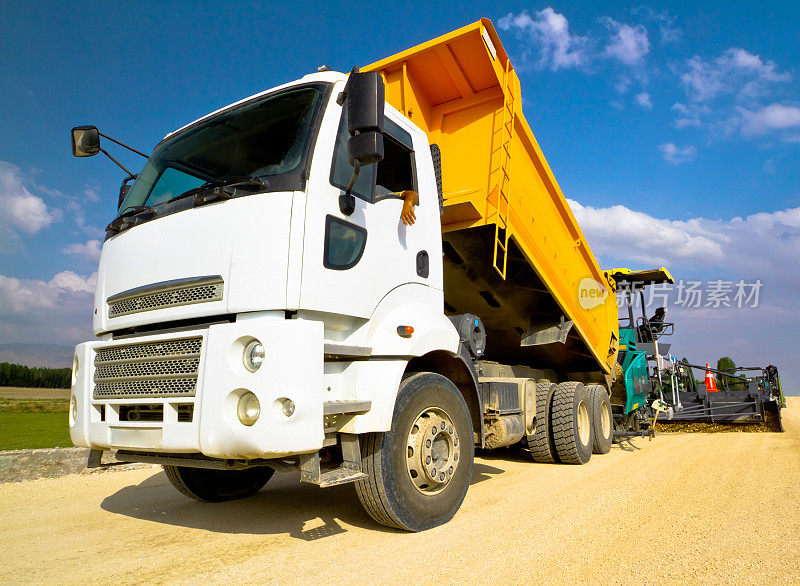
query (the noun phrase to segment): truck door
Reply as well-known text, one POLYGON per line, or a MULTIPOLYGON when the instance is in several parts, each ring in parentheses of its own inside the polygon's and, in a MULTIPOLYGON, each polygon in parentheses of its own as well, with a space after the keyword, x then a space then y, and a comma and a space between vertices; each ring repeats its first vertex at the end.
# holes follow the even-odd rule
POLYGON ((324 123, 317 143, 306 206, 302 277, 299 306, 303 310, 321 311, 368 318, 383 297, 397 286, 407 283, 427 283, 426 271, 417 269, 418 257, 431 254, 425 244, 430 241, 430 214, 422 213, 422 207, 431 203, 438 205, 436 192, 420 191, 415 164, 415 145, 411 132, 403 127, 402 116, 387 106, 384 137, 385 160, 362 168, 352 191, 356 201, 355 210, 349 217, 339 210, 339 197, 344 191, 353 171, 347 160, 347 133, 346 110, 332 104, 327 117, 338 108, 339 116, 327 132, 324 123), (415 207, 417 220, 413 226, 405 226, 401 219, 402 199, 397 193, 409 189, 419 192, 421 205, 415 207), (329 150, 324 149, 325 137, 335 134, 335 139, 328 138, 329 150))

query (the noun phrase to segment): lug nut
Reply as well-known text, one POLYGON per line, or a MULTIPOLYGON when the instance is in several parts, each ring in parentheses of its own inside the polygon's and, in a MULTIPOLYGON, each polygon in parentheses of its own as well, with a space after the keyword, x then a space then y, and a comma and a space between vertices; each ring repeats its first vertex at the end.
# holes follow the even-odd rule
POLYGON ((440 425, 442 431, 443 430, 444 430, 446 426, 445 422, 443 420, 440 425))
POLYGON ((432 440, 426 440, 426 447, 430 448, 432 444, 431 441, 432 440))
POLYGON ((431 458, 429 455, 426 459, 426 464, 430 464, 431 462, 431 458))

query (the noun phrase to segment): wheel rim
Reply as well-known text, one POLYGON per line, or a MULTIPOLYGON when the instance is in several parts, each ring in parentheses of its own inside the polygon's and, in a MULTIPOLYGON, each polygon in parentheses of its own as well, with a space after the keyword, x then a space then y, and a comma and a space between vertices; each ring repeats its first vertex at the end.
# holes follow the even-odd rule
POLYGON ((603 437, 605 438, 610 436, 611 426, 611 421, 608 408, 605 402, 601 406, 601 426, 603 437))
POLYGON ((581 444, 585 446, 589 444, 590 428, 589 410, 585 402, 581 401, 578 406, 577 413, 578 433, 581 444))
POLYGON ((406 463, 408 475, 416 489, 423 494, 428 495, 437 494, 446 488, 458 468, 460 456, 460 439, 456 428, 448 414, 439 408, 427 408, 416 417, 410 428, 407 443, 406 463))

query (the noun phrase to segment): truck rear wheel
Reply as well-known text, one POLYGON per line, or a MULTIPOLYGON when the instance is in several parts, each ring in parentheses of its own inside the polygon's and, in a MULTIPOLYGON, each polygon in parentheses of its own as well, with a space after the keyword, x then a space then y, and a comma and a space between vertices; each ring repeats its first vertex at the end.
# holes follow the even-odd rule
POLYGON ((472 476, 474 451, 472 423, 464 398, 452 382, 440 375, 432 373, 419 373, 404 379, 397 397, 390 432, 364 434, 361 439, 362 469, 368 478, 356 482, 356 492, 364 508, 375 521, 386 526, 412 531, 422 531, 445 523, 454 516, 464 499, 472 476))
POLYGON ((273 469, 266 467, 258 467, 239 470, 222 470, 165 465, 163 467, 167 477, 176 489, 188 497, 209 502, 220 502, 244 498, 254 495, 267 483, 274 473, 273 469))
POLYGON ((593 454, 606 454, 610 451, 613 440, 613 417, 610 402, 609 394, 603 386, 599 385, 589 385, 587 388, 591 410, 593 433, 593 454))
POLYGON ((555 447, 550 428, 550 409, 555 385, 547 379, 540 379, 536 385, 536 426, 534 435, 526 437, 526 442, 534 461, 541 463, 552 463, 557 461, 555 447))
POLYGON ((551 428, 556 451, 559 461, 572 464, 584 464, 591 458, 593 438, 589 397, 585 386, 579 382, 564 382, 556 386, 553 396, 551 411, 551 428))

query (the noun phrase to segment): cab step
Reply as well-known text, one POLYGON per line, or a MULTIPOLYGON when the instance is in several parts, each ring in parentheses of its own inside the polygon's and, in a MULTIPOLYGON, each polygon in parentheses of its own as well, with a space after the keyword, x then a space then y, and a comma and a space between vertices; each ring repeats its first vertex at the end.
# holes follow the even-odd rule
POLYGON ((323 488, 357 481, 366 478, 366 474, 361 469, 361 456, 358 436, 354 434, 340 434, 340 438, 342 449, 343 462, 338 468, 325 470, 321 469, 319 452, 300 456, 301 481, 317 485, 323 488))

